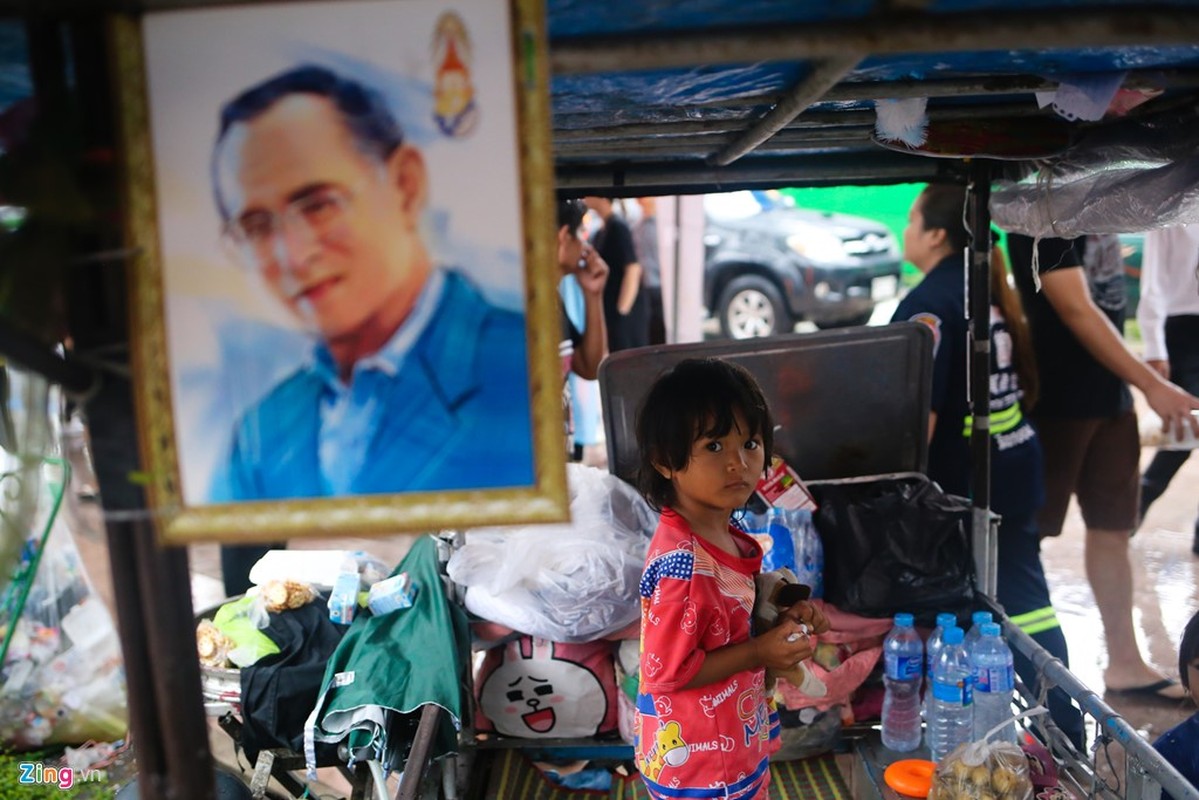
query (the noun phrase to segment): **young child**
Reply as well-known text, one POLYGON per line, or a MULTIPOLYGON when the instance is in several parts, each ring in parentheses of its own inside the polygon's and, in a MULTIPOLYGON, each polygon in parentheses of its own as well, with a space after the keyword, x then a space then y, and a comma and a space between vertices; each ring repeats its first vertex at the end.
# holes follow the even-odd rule
POLYGON ((821 612, 806 602, 795 607, 770 631, 750 631, 755 579, 763 554, 756 541, 730 524, 733 512, 746 504, 770 459, 773 428, 772 417, 756 380, 742 367, 717 359, 692 359, 681 362, 653 384, 638 414, 637 434, 640 447, 639 490, 662 515, 650 547, 640 589, 642 599, 640 684, 635 725, 636 762, 652 798, 766 798, 769 780, 768 755, 778 748, 778 717, 764 687, 766 667, 786 669, 811 656, 813 648, 805 632, 824 633, 829 625, 821 612))
MULTIPOLYGON (((1194 786, 1199 787, 1199 711, 1186 720, 1168 731, 1155 741, 1153 746, 1163 756, 1194 786)), ((1179 649, 1179 669, 1182 686, 1188 690, 1193 701, 1199 706, 1199 612, 1196 612, 1185 627, 1179 649)), ((1169 794, 1162 793, 1164 800, 1169 800, 1169 794)))

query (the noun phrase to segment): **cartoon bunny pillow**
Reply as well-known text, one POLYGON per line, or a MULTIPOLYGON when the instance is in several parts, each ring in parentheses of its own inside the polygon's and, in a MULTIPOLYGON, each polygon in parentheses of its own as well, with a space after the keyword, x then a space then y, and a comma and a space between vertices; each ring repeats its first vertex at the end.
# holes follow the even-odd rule
POLYGON ((523 637, 488 651, 476 677, 479 714, 475 724, 478 730, 494 730, 505 735, 532 738, 587 737, 616 730, 617 710, 612 642, 600 641, 582 644, 562 644, 528 636, 523 637))

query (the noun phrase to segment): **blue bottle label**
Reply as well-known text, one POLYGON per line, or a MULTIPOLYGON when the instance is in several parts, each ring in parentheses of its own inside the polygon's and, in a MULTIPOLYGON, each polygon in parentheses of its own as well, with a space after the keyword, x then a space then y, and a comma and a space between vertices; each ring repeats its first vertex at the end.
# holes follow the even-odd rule
POLYGON ((977 669, 977 691, 988 693, 1010 693, 1014 688, 1014 681, 1013 668, 1007 665, 977 669))
POLYGON ((886 677, 895 680, 909 680, 916 679, 921 676, 922 658, 913 656, 887 652, 884 656, 884 668, 886 677))
POLYGON ((968 678, 951 683, 935 680, 933 686, 933 695, 936 700, 960 706, 968 706, 972 704, 972 683, 968 678))

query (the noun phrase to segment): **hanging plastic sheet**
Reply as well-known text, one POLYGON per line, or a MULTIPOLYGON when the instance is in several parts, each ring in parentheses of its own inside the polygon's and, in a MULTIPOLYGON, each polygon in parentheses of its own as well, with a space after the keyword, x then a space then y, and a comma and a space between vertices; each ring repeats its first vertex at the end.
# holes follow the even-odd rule
POLYGON ((1193 113, 1151 122, 1133 121, 1097 131, 1083 138, 1062 157, 1042 166, 1035 174, 1018 181, 998 182, 992 191, 990 205, 993 222, 1006 231, 1041 237, 1072 238, 1087 234, 1139 232, 1156 228, 1199 222, 1199 123, 1193 113))
POLYGON ((0 744, 20 750, 53 744, 77 744, 90 740, 110 741, 123 737, 127 726, 125 685, 117 634, 109 611, 94 593, 82 564, 62 502, 70 473, 65 461, 52 455, 57 449, 57 398, 43 380, 4 368, 3 373, 3 448, 0 452, 0 530, 6 555, 0 605, 0 744))

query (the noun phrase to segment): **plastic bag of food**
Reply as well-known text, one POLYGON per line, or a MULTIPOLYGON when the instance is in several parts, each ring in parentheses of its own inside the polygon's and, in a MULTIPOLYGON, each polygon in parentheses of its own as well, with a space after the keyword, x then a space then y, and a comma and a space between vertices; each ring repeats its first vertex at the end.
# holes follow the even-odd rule
POLYGON ((1031 800, 1032 786, 1025 756, 1018 746, 1007 742, 993 743, 984 741, 962 745, 947 756, 936 766, 927 800, 1031 800))
MULTIPOLYGON (((937 764, 932 779, 928 800, 1032 800, 1033 788, 1026 756, 1020 747, 1010 742, 991 741, 991 737, 1012 723, 1011 719, 987 732, 980 741, 962 744, 937 764)), ((1038 706, 1017 716, 1016 720, 1046 712, 1044 707, 1038 706)))

